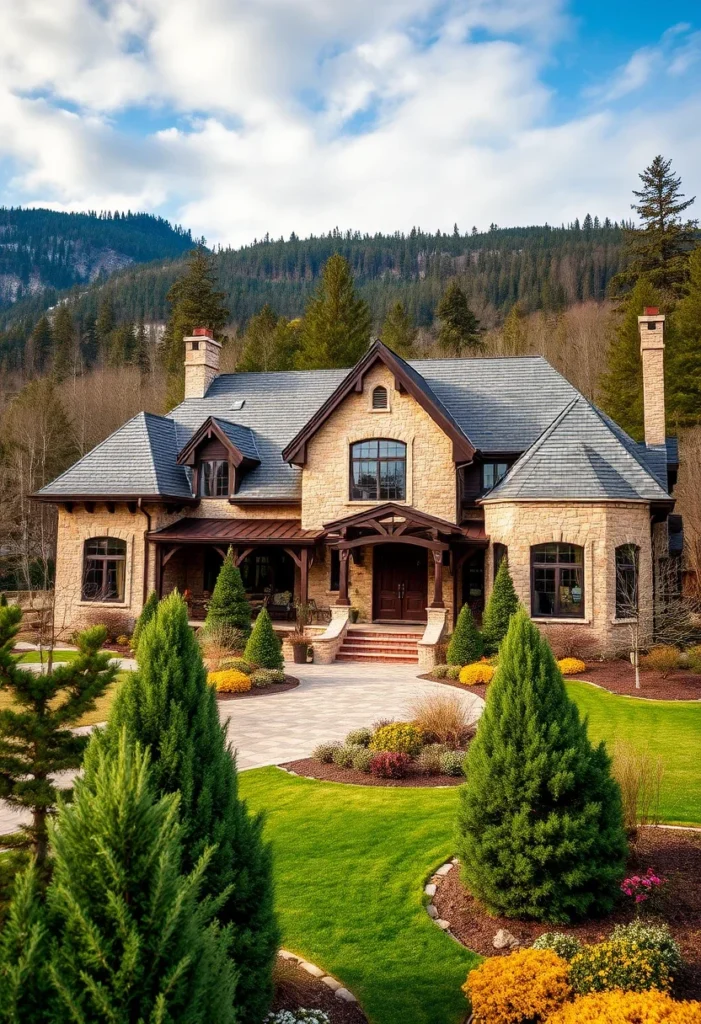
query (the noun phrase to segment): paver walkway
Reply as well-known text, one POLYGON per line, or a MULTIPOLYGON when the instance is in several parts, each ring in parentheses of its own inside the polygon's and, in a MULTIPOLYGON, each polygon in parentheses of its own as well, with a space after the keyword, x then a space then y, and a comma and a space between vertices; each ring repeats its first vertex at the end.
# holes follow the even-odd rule
MULTIPOLYGON (((418 667, 411 665, 335 663, 327 666, 307 665, 287 665, 285 670, 301 679, 299 687, 274 695, 219 702, 221 720, 228 720, 228 735, 237 752, 237 763, 241 770, 275 764, 308 756, 321 741, 342 740, 351 729, 369 725, 381 718, 402 718, 408 715, 410 704, 416 697, 429 692, 457 694, 469 709, 474 721, 482 714, 483 702, 478 695, 417 678, 418 667)), ((0 835, 15 831, 23 819, 21 814, 0 800, 0 835)), ((75 773, 62 773, 63 785, 70 785, 75 773)))

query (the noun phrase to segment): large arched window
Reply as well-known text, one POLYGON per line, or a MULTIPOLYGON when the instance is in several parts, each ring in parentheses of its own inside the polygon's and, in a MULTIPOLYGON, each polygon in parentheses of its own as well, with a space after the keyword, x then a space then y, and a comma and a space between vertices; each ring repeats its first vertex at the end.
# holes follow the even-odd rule
POLYGON ((119 602, 124 601, 126 555, 126 541, 110 537, 96 537, 85 541, 84 548, 83 580, 82 587, 82 601, 119 602))
POLYGON ((375 439, 358 442, 351 446, 350 473, 350 499, 356 501, 387 500, 406 500, 406 445, 401 441, 382 439, 375 439))
POLYGON ((637 617, 638 611, 639 548, 636 544, 629 543, 617 547, 615 551, 616 595, 616 618, 623 619, 633 619, 637 617))
POLYGON ((533 617, 579 618, 584 617, 584 570, 583 547, 564 543, 549 543, 531 547, 532 584, 531 589, 531 605, 533 617))

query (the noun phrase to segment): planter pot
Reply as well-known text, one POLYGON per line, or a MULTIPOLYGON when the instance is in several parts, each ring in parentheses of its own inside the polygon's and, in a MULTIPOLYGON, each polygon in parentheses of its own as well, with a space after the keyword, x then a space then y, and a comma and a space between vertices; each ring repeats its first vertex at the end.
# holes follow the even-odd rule
POLYGON ((355 608, 351 608, 349 612, 349 621, 352 623, 357 623, 359 615, 359 610, 355 608))
POLYGON ((307 662, 308 652, 308 645, 294 645, 292 649, 293 651, 293 661, 297 664, 304 664, 307 662))

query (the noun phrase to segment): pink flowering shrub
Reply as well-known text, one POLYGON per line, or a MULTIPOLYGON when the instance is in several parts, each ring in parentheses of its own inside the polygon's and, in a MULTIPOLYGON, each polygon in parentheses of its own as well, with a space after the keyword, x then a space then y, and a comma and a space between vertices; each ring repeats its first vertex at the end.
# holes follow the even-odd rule
POLYGON ((370 771, 373 775, 383 778, 397 779, 405 777, 411 760, 408 754, 401 752, 383 752, 375 755, 370 762, 370 771))
POLYGON ((642 904, 654 899, 661 892, 666 880, 656 874, 650 866, 644 875, 634 875, 624 879, 620 887, 622 892, 633 900, 637 909, 642 904))

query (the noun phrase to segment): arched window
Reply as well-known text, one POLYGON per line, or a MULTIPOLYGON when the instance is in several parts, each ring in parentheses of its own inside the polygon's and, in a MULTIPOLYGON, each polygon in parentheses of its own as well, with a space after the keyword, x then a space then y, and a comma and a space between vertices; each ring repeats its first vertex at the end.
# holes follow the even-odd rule
POLYGON ((372 410, 387 410, 389 406, 387 389, 381 385, 377 385, 372 392, 372 410))
POLYGON ((351 446, 350 475, 350 499, 355 501, 390 500, 405 500, 406 492, 406 445, 399 441, 382 439, 360 441, 351 446))
POLYGON ((204 497, 229 497, 229 463, 225 460, 204 460, 200 463, 199 474, 199 496, 204 497))
POLYGON ((126 541, 111 537, 96 537, 85 541, 84 552, 82 600, 104 602, 120 602, 124 600, 124 593, 126 558, 126 541))
POLYGON ((564 543, 549 543, 531 547, 532 584, 531 589, 531 605, 533 617, 578 618, 584 617, 584 570, 583 547, 564 543))
POLYGON ((616 595, 616 618, 623 619, 636 619, 638 612, 639 548, 636 544, 628 543, 615 548, 616 595))

